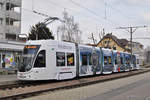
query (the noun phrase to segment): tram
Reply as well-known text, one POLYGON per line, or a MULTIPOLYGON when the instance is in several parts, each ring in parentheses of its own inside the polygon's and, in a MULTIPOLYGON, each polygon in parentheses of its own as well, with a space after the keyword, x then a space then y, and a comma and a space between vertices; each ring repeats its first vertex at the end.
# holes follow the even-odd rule
POLYGON ((93 75, 110 74, 114 72, 126 71, 130 71, 129 70, 131 66, 131 63, 133 63, 134 69, 136 69, 137 65, 136 55, 133 55, 134 60, 130 63, 130 59, 131 55, 129 53, 116 51, 108 49, 97 47, 95 47, 79 44, 67 42, 58 41, 54 40, 32 40, 30 41, 29 41, 25 44, 22 56, 22 59, 19 68, 18 67, 17 78, 20 80, 29 80, 27 81, 34 80, 59 80, 72 79, 76 77, 81 77, 93 75))

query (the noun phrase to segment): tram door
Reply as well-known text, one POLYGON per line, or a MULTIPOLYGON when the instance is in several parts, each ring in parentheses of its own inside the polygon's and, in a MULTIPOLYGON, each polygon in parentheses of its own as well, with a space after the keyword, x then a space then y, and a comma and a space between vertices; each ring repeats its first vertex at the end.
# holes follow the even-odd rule
POLYGON ((101 73, 101 69, 100 62, 101 61, 100 58, 100 51, 96 50, 93 50, 93 51, 91 59, 92 67, 93 75, 100 74, 101 73))
POLYGON ((5 68, 5 55, 3 53, 2 58, 2 68, 5 68))
POLYGON ((0 68, 2 68, 2 64, 1 55, 0 53, 0 68))

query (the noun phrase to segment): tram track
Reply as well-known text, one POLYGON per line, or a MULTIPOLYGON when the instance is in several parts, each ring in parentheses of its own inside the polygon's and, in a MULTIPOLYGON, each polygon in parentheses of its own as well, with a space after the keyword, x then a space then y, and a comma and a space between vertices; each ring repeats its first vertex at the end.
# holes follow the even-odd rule
POLYGON ((87 77, 76 79, 63 81, 59 81, 53 82, 55 81, 37 82, 39 83, 33 82, 24 82, 26 83, 17 82, 16 86, 15 84, 10 85, 0 86, 0 100, 18 100, 29 97, 37 95, 41 95, 39 94, 52 91, 56 91, 62 89, 70 89, 79 87, 93 84, 97 84, 96 83, 108 81, 125 77, 129 77, 130 76, 139 74, 149 72, 150 70, 150 69, 141 69, 143 70, 131 71, 132 72, 119 73, 108 75, 101 75, 93 77, 87 77))
POLYGON ((0 90, 5 90, 9 89, 10 90, 14 88, 24 87, 28 86, 28 87, 32 85, 38 85, 33 83, 32 84, 29 82, 22 82, 16 81, 15 83, 3 85, 0 85, 0 90))
POLYGON ((52 83, 57 82, 59 82, 54 80, 52 81, 15 81, 12 83, 7 84, 6 82, 0 85, 0 90, 8 90, 6 89, 10 90, 14 88, 18 88, 23 87, 21 88, 26 87, 27 87, 39 85, 52 83))

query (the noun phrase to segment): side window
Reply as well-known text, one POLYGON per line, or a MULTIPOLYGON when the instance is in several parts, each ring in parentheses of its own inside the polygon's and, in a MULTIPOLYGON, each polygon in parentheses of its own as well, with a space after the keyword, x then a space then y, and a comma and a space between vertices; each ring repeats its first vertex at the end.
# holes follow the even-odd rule
POLYGON ((90 52, 89 57, 89 65, 92 65, 92 57, 90 52))
POLYGON ((74 66, 74 53, 67 53, 67 66, 74 66))
POLYGON ((63 52, 56 52, 56 66, 65 66, 65 53, 63 52))
POLYGON ((125 63, 128 64, 128 58, 125 58, 125 63))
POLYGON ((87 56, 88 55, 84 54, 82 56, 82 67, 84 65, 88 65, 87 56))
POLYGON ((115 64, 118 64, 117 57, 115 57, 115 64))
POLYGON ((120 61, 121 59, 121 64, 123 64, 123 58, 121 56, 120 61))
POLYGON ((104 56, 104 65, 107 65, 108 60, 107 62, 107 56, 104 56))
POLYGON ((113 64, 112 63, 111 56, 108 57, 109 65, 113 64))
POLYGON ((139 64, 139 59, 137 59, 137 64, 139 64))
POLYGON ((127 64, 130 64, 130 60, 131 59, 127 58, 127 64))
POLYGON ((133 64, 136 64, 136 59, 134 58, 133 60, 133 64))
POLYGON ((46 55, 45 50, 43 50, 39 52, 35 61, 34 67, 46 67, 46 55))

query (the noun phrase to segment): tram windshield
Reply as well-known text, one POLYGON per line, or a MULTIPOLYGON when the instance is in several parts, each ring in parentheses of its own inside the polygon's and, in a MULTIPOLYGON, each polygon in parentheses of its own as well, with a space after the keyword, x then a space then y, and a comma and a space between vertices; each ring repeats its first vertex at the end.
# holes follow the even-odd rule
POLYGON ((21 62, 19 67, 19 71, 22 72, 28 71, 32 68, 34 57, 35 59, 35 56, 37 53, 40 47, 40 45, 26 45, 24 48, 21 62))

